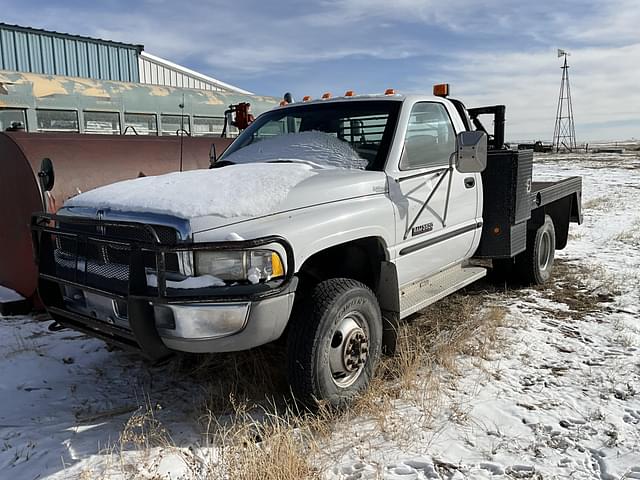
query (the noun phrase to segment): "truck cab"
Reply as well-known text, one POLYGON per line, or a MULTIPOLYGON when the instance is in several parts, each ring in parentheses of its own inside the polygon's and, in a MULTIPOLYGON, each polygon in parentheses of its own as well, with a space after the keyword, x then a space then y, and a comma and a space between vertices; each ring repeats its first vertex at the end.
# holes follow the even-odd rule
POLYGON ((398 324, 403 318, 485 276, 492 263, 498 272, 535 284, 549 280, 555 249, 565 247, 569 222, 581 222, 579 177, 548 185, 531 182, 532 152, 507 150, 503 144, 504 106, 467 109, 439 87, 432 95, 400 95, 390 90, 381 95, 347 95, 284 104, 258 117, 208 169, 126 181, 87 192, 69 200, 57 215, 37 214, 32 223, 40 271, 40 294, 57 326, 74 328, 158 360, 176 351, 213 352, 245 350, 286 337, 288 378, 295 396, 309 404, 321 399, 335 405, 347 402, 367 386, 382 353, 393 353, 398 324), (496 132, 490 137, 479 118, 493 113, 496 132))

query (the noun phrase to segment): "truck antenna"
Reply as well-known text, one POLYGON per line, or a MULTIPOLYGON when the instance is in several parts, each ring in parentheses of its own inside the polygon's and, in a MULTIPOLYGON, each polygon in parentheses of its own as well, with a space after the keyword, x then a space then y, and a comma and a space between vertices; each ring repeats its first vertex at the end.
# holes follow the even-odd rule
POLYGON ((183 170, 183 140, 185 131, 184 128, 184 114, 185 100, 185 96, 183 92, 182 97, 182 101, 179 105, 181 112, 181 117, 180 140, 180 156, 179 171, 182 172, 183 170))

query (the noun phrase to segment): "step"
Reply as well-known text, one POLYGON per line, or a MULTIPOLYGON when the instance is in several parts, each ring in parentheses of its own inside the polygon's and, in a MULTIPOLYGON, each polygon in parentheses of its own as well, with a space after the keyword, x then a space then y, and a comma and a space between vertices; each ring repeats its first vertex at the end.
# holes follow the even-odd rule
POLYGON ((462 288, 485 276, 487 272, 485 268, 474 266, 463 266, 458 264, 431 277, 421 280, 402 288, 400 292, 400 317, 403 318, 416 312, 462 288))

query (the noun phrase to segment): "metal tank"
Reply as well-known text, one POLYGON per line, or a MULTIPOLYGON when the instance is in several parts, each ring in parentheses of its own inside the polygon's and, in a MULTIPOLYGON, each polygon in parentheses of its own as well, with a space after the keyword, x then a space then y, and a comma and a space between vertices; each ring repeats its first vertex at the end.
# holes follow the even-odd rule
POLYGON ((21 132, 0 133, 0 218, 2 222, 0 229, 0 284, 15 290, 27 299, 33 299, 36 291, 37 279, 31 244, 30 219, 32 212, 44 210, 37 175, 44 157, 52 159, 55 171, 55 183, 50 204, 59 207, 71 196, 107 184, 144 175, 156 175, 180 170, 182 156, 182 170, 208 168, 213 144, 218 157, 230 143, 231 139, 211 137, 176 137, 91 135, 83 134, 37 134, 21 132))

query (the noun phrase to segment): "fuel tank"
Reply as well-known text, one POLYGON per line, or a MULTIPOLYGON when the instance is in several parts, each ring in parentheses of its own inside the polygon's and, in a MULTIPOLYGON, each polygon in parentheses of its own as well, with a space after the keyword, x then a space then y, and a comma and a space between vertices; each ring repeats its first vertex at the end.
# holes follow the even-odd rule
POLYGON ((143 136, 126 136, 5 132, 0 135, 0 284, 15 290, 27 299, 34 299, 37 285, 37 272, 33 257, 29 224, 32 212, 44 210, 43 203, 37 176, 43 158, 51 158, 55 174, 55 183, 48 202, 48 210, 60 208, 66 199, 81 192, 119 181, 144 176, 156 175, 175 171, 208 168, 213 150, 219 156, 230 143, 231 139, 213 137, 143 136))

